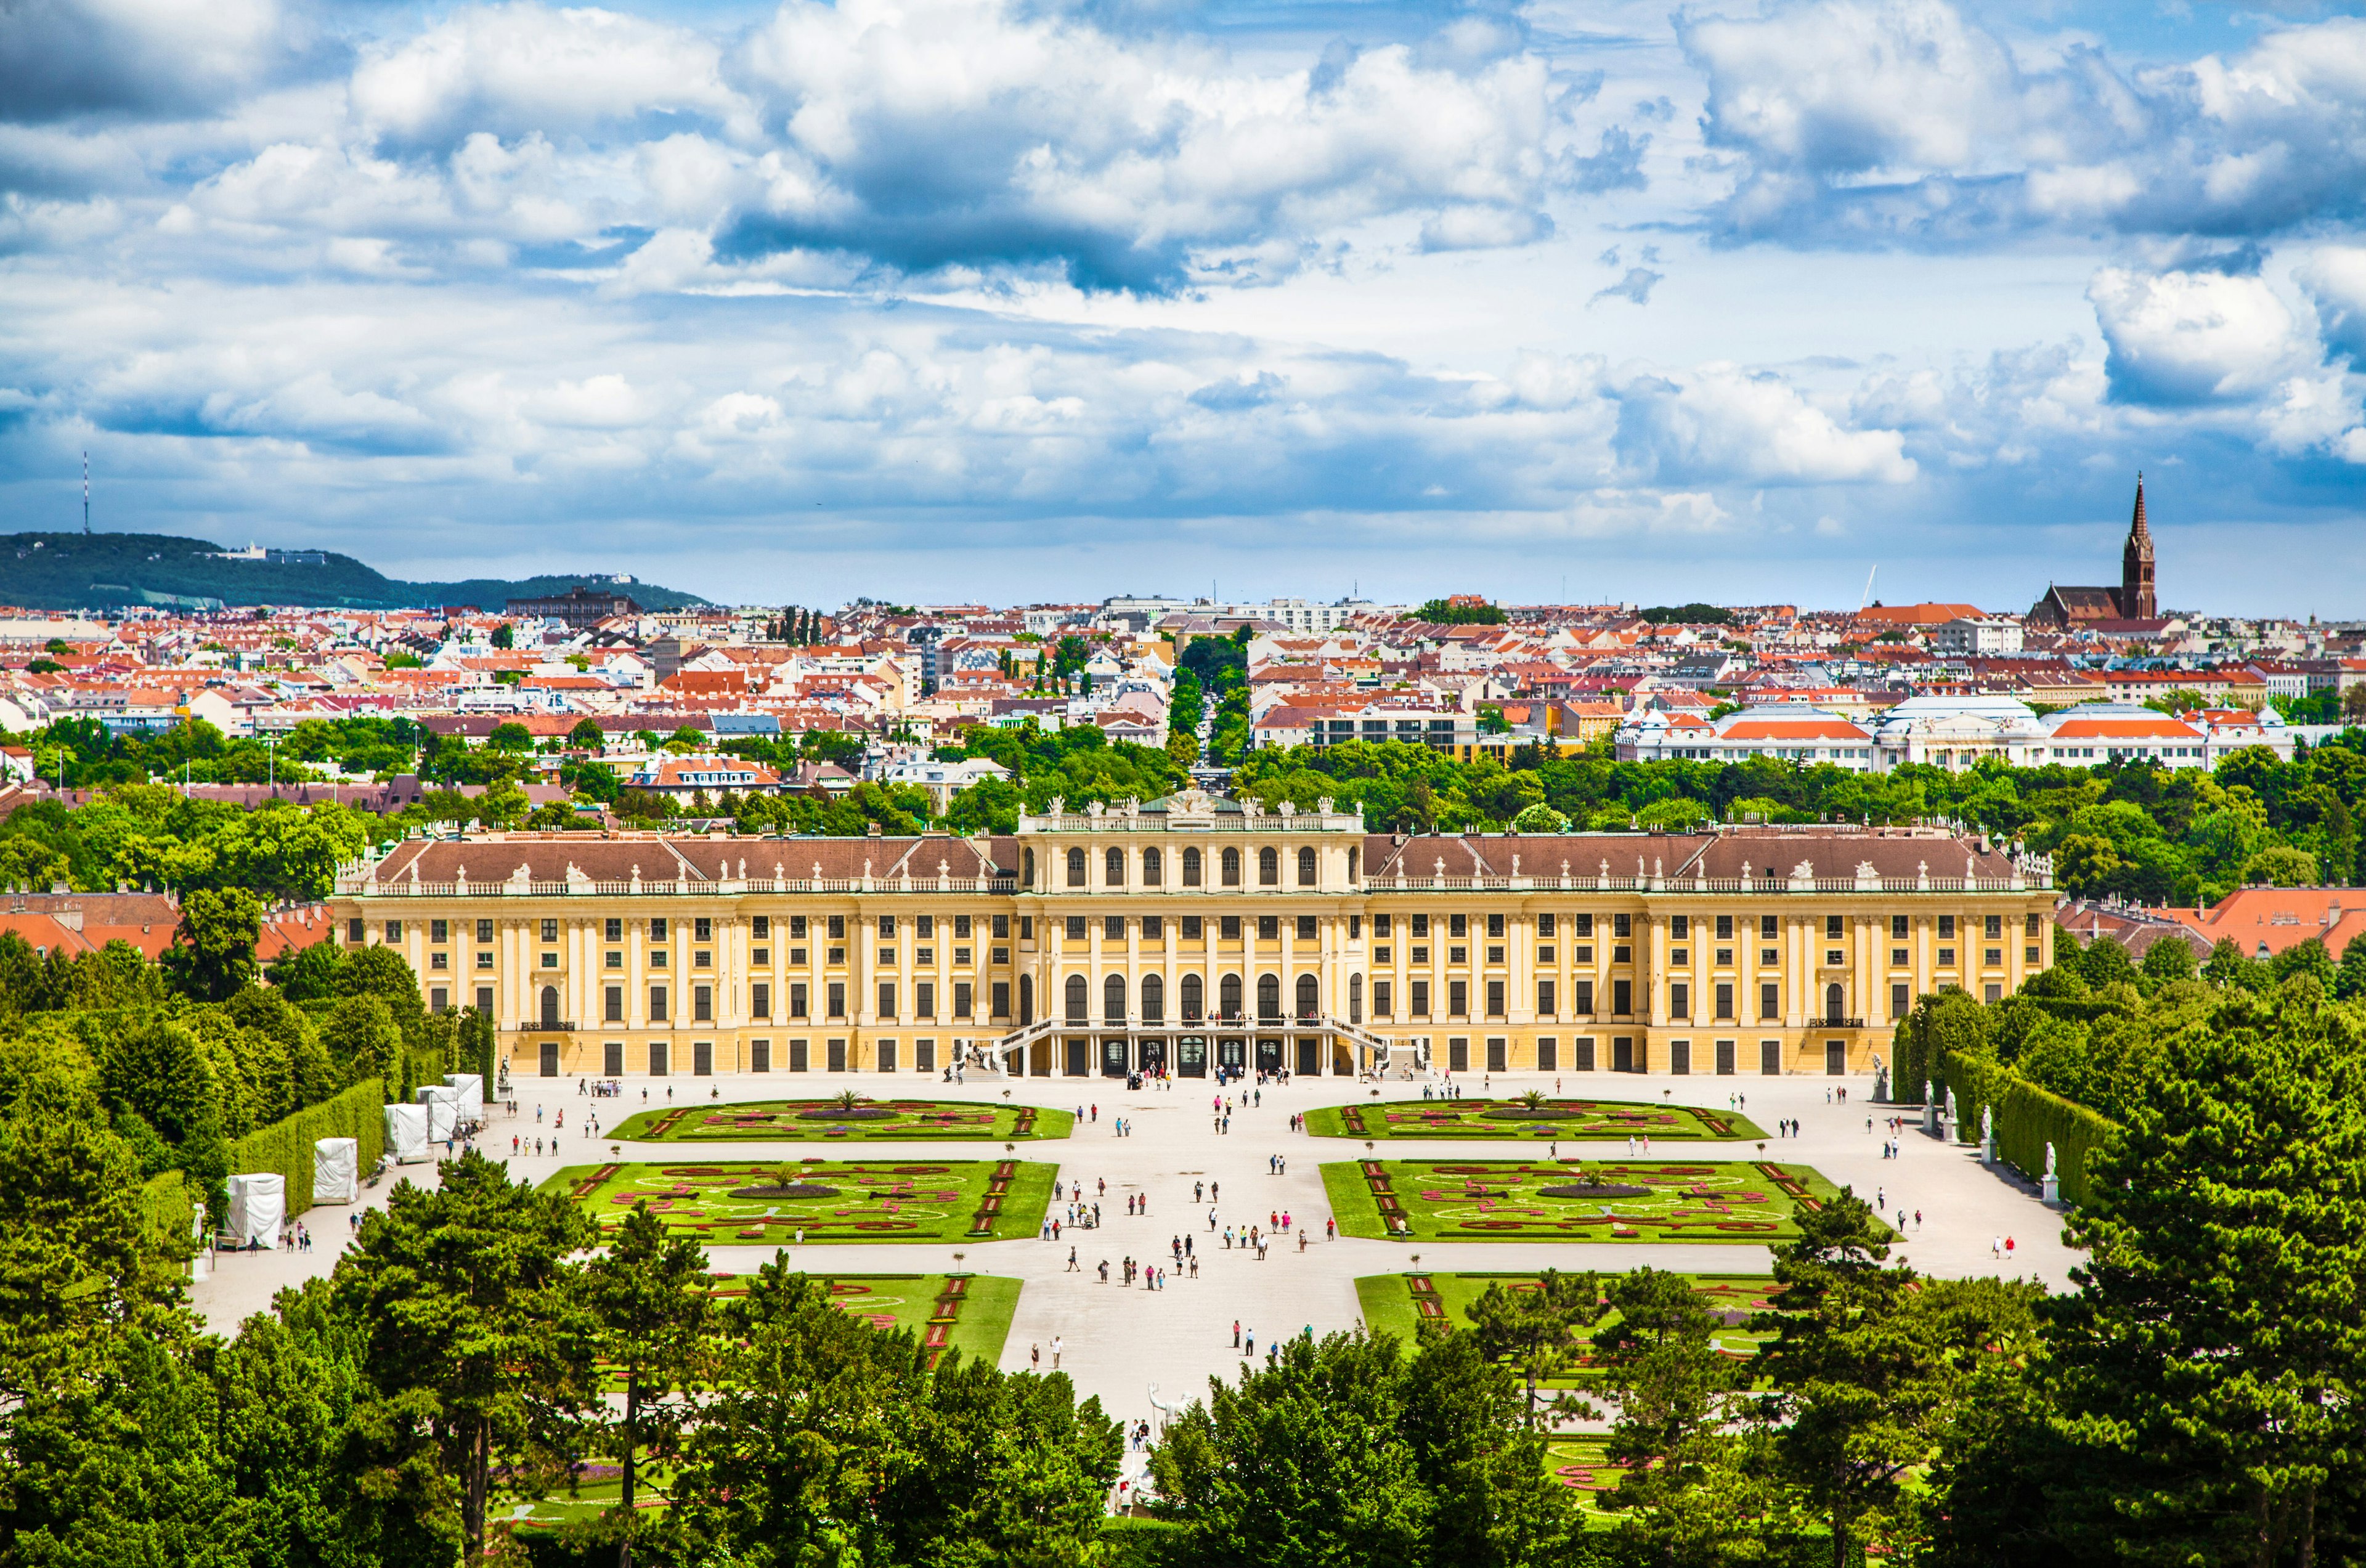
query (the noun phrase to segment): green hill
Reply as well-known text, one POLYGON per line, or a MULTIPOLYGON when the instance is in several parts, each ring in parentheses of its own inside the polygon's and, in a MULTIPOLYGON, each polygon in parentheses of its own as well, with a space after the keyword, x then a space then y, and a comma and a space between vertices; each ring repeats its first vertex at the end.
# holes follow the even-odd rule
MULTIPOLYGON (((409 582, 389 579, 360 561, 334 552, 272 551, 265 559, 223 559, 221 546, 193 538, 137 534, 20 533, 0 536, 0 604, 47 609, 86 609, 146 605, 195 609, 276 604, 382 609, 471 605, 497 613, 508 599, 562 593, 580 583, 608 586, 604 574, 536 576, 523 580, 473 579, 454 582, 409 582)), ((620 586, 645 610, 670 609, 705 603, 696 595, 637 581, 620 586)))

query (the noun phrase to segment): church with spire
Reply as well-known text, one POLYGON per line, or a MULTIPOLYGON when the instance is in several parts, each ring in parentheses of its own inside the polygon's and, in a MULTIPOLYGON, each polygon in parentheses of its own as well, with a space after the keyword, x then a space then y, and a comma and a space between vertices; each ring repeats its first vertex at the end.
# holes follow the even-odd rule
POLYGON ((2156 593, 2154 541, 2148 528, 2142 473, 2138 473, 2132 521, 2123 550, 2123 576, 2119 587, 2052 585, 2028 614, 2027 622, 2068 630, 2090 628, 2132 629, 2131 624, 2158 623, 2160 618, 2156 593))

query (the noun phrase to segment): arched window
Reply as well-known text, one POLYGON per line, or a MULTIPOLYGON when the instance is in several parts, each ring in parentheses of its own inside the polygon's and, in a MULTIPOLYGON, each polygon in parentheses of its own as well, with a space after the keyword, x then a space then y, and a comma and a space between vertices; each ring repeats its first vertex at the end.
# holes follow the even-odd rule
POLYGON ((1189 1024, 1200 1021, 1203 998, 1203 982, 1199 975, 1185 975, 1180 981, 1180 1002, 1182 1020, 1189 1024))
POLYGON ((1279 852, 1272 847, 1268 846, 1260 850, 1258 858, 1259 873, 1259 886, 1279 886, 1279 852))
POLYGON ((1222 852, 1221 871, 1221 882, 1223 886, 1240 886, 1242 879, 1242 865, 1240 852, 1236 848, 1227 847, 1222 852))
POLYGON ((1347 853, 1347 872, 1349 883, 1353 885, 1357 880, 1359 873, 1359 848, 1350 847, 1347 853))
POLYGON ((1126 1016, 1126 986, 1124 976, 1113 974, 1106 977, 1104 984, 1104 1016, 1108 1022, 1123 1022, 1126 1016))
POLYGON ((1019 984, 1019 1022, 1022 1027, 1032 1023, 1033 998, 1032 976, 1021 975, 1019 984))
POLYGON ((1157 886, 1162 885, 1163 875, 1162 855, 1156 848, 1147 848, 1143 852, 1143 884, 1147 886, 1157 886))
POLYGON ((1113 887, 1124 886, 1125 881, 1123 852, 1116 848, 1110 848, 1105 852, 1105 885, 1113 887))
POLYGON ((1189 887, 1202 886, 1202 862, 1201 852, 1195 847, 1185 849, 1182 858, 1183 886, 1189 887))
POLYGON ((1319 1010, 1317 979, 1313 974, 1304 974, 1299 977, 1296 987, 1297 1016, 1302 1020, 1315 1018, 1319 1010))
POLYGON ((1087 981, 1082 975, 1069 976, 1065 984, 1066 1021, 1073 1023, 1088 1022, 1089 992, 1087 981))
POLYGON ((1031 888, 1035 883, 1035 852, 1031 847, 1023 851, 1021 886, 1031 888))
POLYGON ((1280 984, 1279 976, 1271 975, 1259 976, 1257 984, 1258 1013, 1261 1020, 1278 1020, 1281 1018, 1280 984))
POLYGON ((1072 848, 1067 854, 1067 886, 1080 888, 1087 886, 1087 863, 1085 852, 1081 848, 1072 848))
POLYGON ((1363 1016, 1364 977, 1360 974, 1349 976, 1349 1023, 1354 1024, 1362 1024, 1363 1016))
POLYGON ((1141 1006, 1143 1021, 1147 1023, 1155 1024, 1164 1022, 1164 996, 1162 976, 1152 975, 1144 977, 1141 986, 1141 1006))
POLYGON ((1833 1024, 1839 1023, 1844 1016, 1845 1006, 1843 987, 1837 982, 1827 985, 1825 996, 1827 1020, 1833 1024))
POLYGON ((1311 847, 1302 847, 1298 852, 1298 886, 1304 887, 1313 887, 1317 881, 1317 852, 1311 847))
POLYGON ((546 986, 541 989, 541 1022, 544 1029, 556 1029, 560 1022, 559 1009, 559 994, 557 987, 546 986))
POLYGON ((1239 975, 1224 975, 1220 981, 1220 1012, 1225 1020, 1236 1020, 1241 1016, 1243 1006, 1243 982, 1239 975))

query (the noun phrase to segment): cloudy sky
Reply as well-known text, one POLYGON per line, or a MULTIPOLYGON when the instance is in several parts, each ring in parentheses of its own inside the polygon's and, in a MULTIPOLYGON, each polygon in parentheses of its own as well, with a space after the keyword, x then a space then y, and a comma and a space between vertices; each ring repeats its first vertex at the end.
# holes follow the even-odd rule
POLYGON ((2260 11, 2202 0, 1973 6, 1943 0, 644 0, 613 8, 310 0, 0 0, 0 514, 11 529, 77 524, 79 454, 91 452, 100 526, 340 548, 409 577, 613 568, 731 601, 1061 599, 1133 592, 1769 602, 1828 605, 1936 596, 2023 608, 2049 581, 2112 581, 2135 470, 2146 470, 2165 604, 2206 609, 2366 614, 2366 19, 2309 0, 2260 11))

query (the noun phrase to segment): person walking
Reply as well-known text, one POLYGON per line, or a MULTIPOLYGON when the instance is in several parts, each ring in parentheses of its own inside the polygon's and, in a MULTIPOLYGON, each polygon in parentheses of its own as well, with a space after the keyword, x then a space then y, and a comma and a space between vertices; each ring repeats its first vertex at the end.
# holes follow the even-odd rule
POLYGON ((1076 1247, 1072 1244, 1066 1271, 1071 1272, 1080 1271, 1079 1263, 1076 1247))
POLYGON ((1242 1329, 1240 1320, 1233 1320, 1233 1348, 1236 1350, 1240 1348, 1242 1340, 1242 1329))
POLYGON ((1055 1371, 1060 1369, 1064 1342, 1062 1337, 1055 1334, 1050 1341, 1053 1361, 1053 1366, 1055 1371))
POLYGON ((1042 1355, 1042 1349, 1040 1345, 1031 1345, 1031 1371, 1040 1372, 1042 1355))

